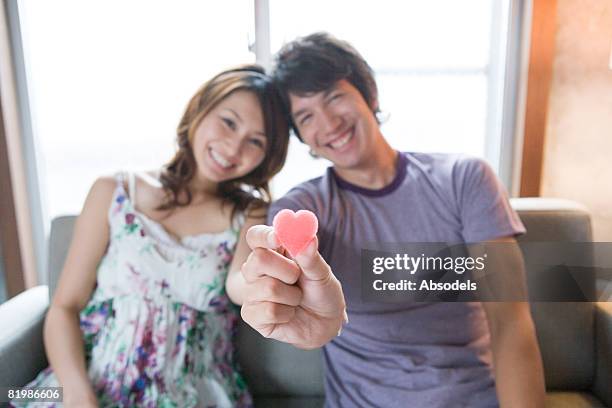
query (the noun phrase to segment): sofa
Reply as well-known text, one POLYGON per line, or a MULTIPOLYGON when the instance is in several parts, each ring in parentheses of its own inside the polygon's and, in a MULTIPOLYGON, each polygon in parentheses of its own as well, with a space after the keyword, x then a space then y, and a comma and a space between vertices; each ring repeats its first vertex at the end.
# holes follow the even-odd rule
MULTIPOLYGON (((612 303, 600 302, 573 302, 565 303, 538 302, 531 306, 544 365, 547 390, 547 407, 562 408, 601 407, 612 406, 612 303)), ((47 365, 42 338, 42 327, 50 296, 54 292, 71 237, 75 216, 62 216, 52 221, 49 244, 48 285, 31 288, 0 306, 0 386, 20 386, 25 384, 47 365)), ((324 394, 321 350, 305 351, 262 337, 245 324, 241 322, 236 340, 239 360, 258 407, 273 408, 277 407, 290 408, 322 407, 324 394)), ((575 203, 559 199, 527 198, 510 200, 528 231, 518 242, 546 241, 590 242, 593 238, 588 210, 575 203)), ((409 402, 398 402, 397 406, 409 406, 409 402)))

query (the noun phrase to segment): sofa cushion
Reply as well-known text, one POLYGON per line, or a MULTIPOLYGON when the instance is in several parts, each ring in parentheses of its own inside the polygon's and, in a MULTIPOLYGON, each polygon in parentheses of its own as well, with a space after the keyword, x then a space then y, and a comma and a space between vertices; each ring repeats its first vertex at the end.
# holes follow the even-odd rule
POLYGON ((255 408, 322 408, 324 405, 324 397, 262 397, 260 398, 255 398, 255 408))
POLYGON ((607 406, 590 393, 574 392, 550 392, 546 394, 545 406, 548 408, 603 408, 607 406))
POLYGON ((53 297, 65 259, 67 255, 73 232, 76 216, 61 216, 52 220, 50 232, 50 236, 48 252, 48 279, 49 295, 50 299, 53 297))
MULTIPOLYGON (((594 311, 592 303, 533 302, 531 308, 544 365, 547 388, 562 390, 586 390, 593 381, 595 351, 594 346, 594 311)), ((551 242, 555 241, 574 242, 592 242, 592 233, 589 213, 584 207, 573 202, 559 199, 529 198, 511 199, 512 206, 518 213, 528 232, 518 239, 519 244, 527 242, 551 242)), ((529 276, 531 271, 527 269, 528 281, 535 277, 529 276)))
POLYGON ((320 349, 307 351, 301 350, 289 345, 274 340, 266 339, 245 323, 240 321, 236 341, 236 348, 240 365, 244 373, 250 390, 256 397, 320 397, 324 396, 323 383, 322 353, 320 349))

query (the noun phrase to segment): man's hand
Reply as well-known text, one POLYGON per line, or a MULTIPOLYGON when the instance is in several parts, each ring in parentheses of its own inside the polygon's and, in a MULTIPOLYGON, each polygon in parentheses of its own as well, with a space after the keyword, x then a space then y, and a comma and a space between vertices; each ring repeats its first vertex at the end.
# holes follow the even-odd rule
POLYGON ((265 337, 288 343, 300 348, 309 349, 320 347, 339 334, 342 326, 347 320, 345 300, 340 283, 332 273, 331 269, 318 252, 318 242, 316 237, 295 259, 288 258, 278 244, 273 228, 263 225, 255 225, 248 230, 246 240, 252 251, 247 260, 242 266, 241 272, 249 288, 241 310, 242 319, 265 337))

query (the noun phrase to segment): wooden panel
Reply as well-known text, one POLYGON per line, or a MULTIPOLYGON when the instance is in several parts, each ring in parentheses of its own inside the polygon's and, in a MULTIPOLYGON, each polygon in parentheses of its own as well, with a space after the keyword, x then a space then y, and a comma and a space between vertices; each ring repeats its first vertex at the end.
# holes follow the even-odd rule
POLYGON ((555 49, 556 19, 556 8, 557 0, 533 0, 531 32, 530 60, 528 74, 528 81, 521 172, 520 197, 540 196, 541 179, 548 108, 548 102, 551 85, 555 49))
POLYGON ((10 173, 8 148, 5 125, 2 107, 2 101, 0 96, 0 243, 2 246, 2 254, 4 266, 7 298, 11 298, 25 289, 25 284, 19 239, 13 188, 10 173))

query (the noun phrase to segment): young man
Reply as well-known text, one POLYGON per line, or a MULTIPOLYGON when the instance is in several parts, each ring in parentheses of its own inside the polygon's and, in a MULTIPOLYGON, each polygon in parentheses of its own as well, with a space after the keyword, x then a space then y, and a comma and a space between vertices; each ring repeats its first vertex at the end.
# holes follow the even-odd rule
MULTIPOLYGON (((283 208, 312 210, 318 217, 320 227, 318 238, 321 260, 315 242, 294 263, 273 250, 278 246, 269 227, 252 227, 247 236, 253 252, 241 271, 251 290, 244 290, 242 314, 245 320, 264 335, 306 348, 324 344, 326 403, 327 407, 497 407, 541 407, 544 400, 543 368, 527 303, 367 303, 361 297, 359 255, 366 242, 507 242, 509 246, 524 229, 493 172, 482 160, 452 155, 396 152, 384 139, 377 120, 378 94, 371 68, 352 46, 320 32, 289 43, 278 53, 275 76, 285 97, 295 132, 313 153, 334 163, 323 176, 297 186, 271 206, 268 222, 283 208), (340 336, 333 338, 342 321, 339 311, 344 310, 340 290, 344 291, 349 321, 340 336)), ((516 269, 516 285, 522 285, 522 267, 519 255, 502 261, 516 269)))

